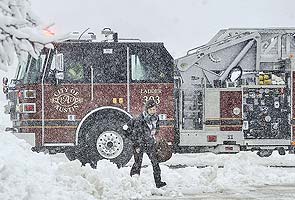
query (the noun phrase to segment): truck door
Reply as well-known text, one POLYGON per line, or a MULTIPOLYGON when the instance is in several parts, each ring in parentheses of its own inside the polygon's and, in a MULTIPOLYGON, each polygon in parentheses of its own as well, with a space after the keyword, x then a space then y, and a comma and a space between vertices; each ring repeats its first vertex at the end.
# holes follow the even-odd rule
POLYGON ((154 99, 159 106, 160 112, 165 113, 170 117, 173 118, 173 80, 173 59, 167 51, 162 44, 155 43, 147 44, 135 44, 129 46, 129 63, 130 69, 129 73, 130 95, 131 113, 140 114, 144 105, 146 101, 150 99, 154 99))
POLYGON ((173 69, 173 59, 171 56, 161 43, 136 43, 134 44, 130 44, 128 50, 129 64, 130 68, 128 78, 129 76, 129 92, 130 112, 135 116, 139 115, 143 110, 144 105, 149 99, 153 99, 158 105, 158 111, 160 119, 160 133, 169 141, 173 141, 174 115, 174 99, 173 92, 174 88, 173 69))
POLYGON ((43 89, 42 95, 43 100, 42 118, 42 144, 45 146, 54 146, 58 145, 65 146, 70 146, 75 144, 75 134, 76 128, 84 113, 87 112, 86 103, 91 101, 90 78, 90 67, 87 62, 87 56, 85 52, 86 46, 76 43, 59 43, 56 47, 52 59, 51 66, 48 66, 45 83, 43 89), (58 64, 60 68, 56 68, 58 64), (62 62, 59 65, 58 62, 62 62))
POLYGON ((92 98, 91 102, 93 102, 98 106, 111 106, 118 107, 124 110, 127 110, 127 54, 126 45, 119 43, 97 43, 92 45, 95 46, 88 50, 89 59, 89 63, 91 63, 91 74, 92 79, 91 84, 92 98))

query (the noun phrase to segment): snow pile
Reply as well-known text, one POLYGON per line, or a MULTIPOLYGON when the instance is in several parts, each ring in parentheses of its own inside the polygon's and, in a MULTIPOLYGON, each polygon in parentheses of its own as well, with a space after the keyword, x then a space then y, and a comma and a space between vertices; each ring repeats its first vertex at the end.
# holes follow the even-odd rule
POLYGON ((19 140, 9 133, 0 133, 0 199, 3 200, 9 199, 17 200, 19 199, 26 200, 69 199, 75 199, 88 200, 100 198, 102 186, 98 179, 87 179, 90 177, 93 170, 88 167, 81 168, 79 163, 75 162, 71 162, 71 167, 67 167, 62 170, 52 161, 49 155, 37 154, 30 151, 30 146, 23 141, 19 140), (77 173, 71 174, 70 173, 69 169, 72 169, 77 173))
MULTIPOLYGON (((259 163, 266 158, 261 158, 251 152, 242 152, 236 155, 193 154, 195 156, 201 155, 203 164, 211 163, 211 158, 218 163, 223 163, 224 167, 219 167, 216 165, 203 168, 189 167, 173 170, 163 167, 163 179, 167 181, 168 185, 164 194, 171 196, 171 194, 180 196, 185 195, 193 195, 205 193, 225 193, 230 194, 243 193, 245 194, 250 191, 264 186, 273 185, 277 186, 280 185, 295 185, 295 172, 294 168, 287 169, 285 168, 281 168, 267 167, 259 163), (207 163, 205 163, 205 155, 207 155, 207 163), (224 156, 228 159, 223 160, 224 156)), ((282 159, 288 158, 290 165, 292 160, 293 166, 295 166, 295 156, 293 155, 280 156, 274 155, 272 159, 266 159, 272 161, 268 163, 276 164, 280 164, 282 159), (275 162, 275 158, 277 158, 275 162)), ((190 160, 184 160, 184 164, 190 162, 190 160)))
MULTIPOLYGON (((280 168, 268 167, 261 165, 254 161, 252 155, 255 153, 249 153, 243 152, 243 153, 229 159, 225 164, 223 169, 218 170, 216 177, 216 180, 213 181, 213 183, 216 187, 217 191, 240 190, 238 189, 242 187, 245 192, 253 187, 256 187, 268 185, 295 185, 295 169, 289 170, 284 168, 280 168)), ((278 158, 277 163, 279 164, 281 159, 282 160, 289 156, 281 156, 281 158, 278 158)), ((293 166, 295 166, 295 155, 288 155, 293 157, 293 166)), ((262 160, 265 158, 260 158, 257 155, 256 161, 262 160)))
POLYGON ((241 152, 237 154, 219 154, 217 155, 213 153, 188 154, 174 154, 172 158, 165 163, 165 164, 169 165, 176 166, 180 164, 186 166, 212 166, 216 165, 219 166, 223 166, 227 164, 231 159, 242 160, 248 160, 252 165, 273 166, 295 166, 295 154, 288 154, 288 152, 283 156, 279 155, 277 151, 274 151, 270 157, 259 158, 256 154, 256 152, 241 152))
MULTIPOLYGON (((1 112, 0 117, 0 132, 5 130, 5 128, 9 126, 11 127, 10 123, 11 125, 11 122, 9 120, 9 115, 5 115, 3 114, 4 112, 4 108, 3 103, 2 105, 0 100, 0 114, 1 112)), ((0 95, 5 96, 1 94, 0 94, 0 95)), ((1 100, 1 96, 0 98, 1 100)))
MULTIPOLYGON (((65 200, 120 199, 146 199, 161 196, 174 199, 192 195, 196 196, 208 193, 228 193, 232 194, 241 193, 245 194, 249 191, 255 188, 267 185, 295 185, 295 170, 289 170, 264 166, 265 162, 260 162, 266 158, 261 158, 252 153, 244 152, 234 155, 194 154, 174 155, 169 162, 161 164, 162 178, 168 185, 161 189, 157 189, 154 184, 152 168, 146 155, 144 158, 144 163, 149 165, 142 168, 141 176, 129 177, 130 166, 119 169, 113 164, 106 160, 103 160, 98 163, 97 169, 93 169, 88 166, 82 167, 78 161, 70 162, 55 155, 47 155, 34 153, 30 151, 30 146, 23 141, 19 140, 9 133, 2 132, 0 135, 0 200, 12 199, 33 200, 61 199, 65 200), (192 166, 177 169, 169 168, 166 164, 173 162, 177 164, 199 163, 192 157, 199 158, 202 164, 208 165, 214 161, 215 165, 203 168, 199 168, 192 166), (218 164, 223 164, 223 167, 219 167, 218 164)), ((273 164, 280 164, 282 160, 288 160, 288 163, 295 165, 295 155, 290 155, 280 156, 274 155, 272 159, 267 158, 273 164)))
POLYGON ((55 156, 31 152, 30 147, 27 143, 22 140, 17 139, 14 135, 4 132, 0 132, 0 200, 16 200, 20 199, 25 200, 45 200, 58 199, 71 200, 75 199, 80 200, 103 199, 129 199, 131 198, 138 199, 150 196, 155 188, 152 176, 152 171, 150 167, 143 169, 143 177, 129 177, 129 167, 119 169, 113 164, 106 160, 99 161, 96 171, 89 166, 82 167, 78 161, 70 162, 66 160, 62 161, 55 156))
MULTIPOLYGON (((295 154, 287 154, 281 157, 276 151, 269 158, 261 158, 257 156, 255 152, 242 152, 233 155, 225 154, 216 155, 212 153, 192 154, 174 154, 170 160, 164 163, 161 163, 162 179, 167 182, 167 186, 161 189, 157 189, 154 184, 152 167, 148 158, 144 155, 143 166, 140 176, 130 177, 129 174, 133 159, 129 162, 127 167, 119 169, 113 164, 106 160, 98 162, 97 169, 93 169, 88 166, 82 167, 78 161, 70 162, 61 154, 57 155, 47 155, 31 152, 29 145, 11 134, 2 130, 9 125, 8 115, 0 114, 0 155, 0 200, 6 200, 10 199, 17 200, 45 200, 57 199, 66 200, 123 199, 152 199, 160 196, 170 199, 175 199, 190 196, 201 196, 205 194, 215 193, 222 194, 241 194, 245 195, 254 188, 270 185, 295 185, 295 168, 274 168, 268 166, 295 166, 295 154), (179 165, 187 167, 176 169, 170 166, 179 166, 179 165), (204 166, 204 168, 199 168, 196 166, 204 166)), ((3 111, 3 106, 5 103, 2 99, 0 102, 0 112, 3 111)))

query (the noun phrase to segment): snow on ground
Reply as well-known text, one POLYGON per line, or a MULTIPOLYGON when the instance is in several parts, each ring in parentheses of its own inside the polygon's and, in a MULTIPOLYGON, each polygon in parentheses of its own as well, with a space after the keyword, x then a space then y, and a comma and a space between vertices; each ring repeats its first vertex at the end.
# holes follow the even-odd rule
POLYGON ((161 198, 172 199, 182 198, 188 195, 193 195, 197 196, 209 193, 222 193, 226 192, 232 194, 241 193, 245 194, 254 188, 261 187, 268 185, 295 185, 295 170, 291 171, 280 168, 267 167, 267 165, 279 165, 286 164, 295 166, 295 155, 290 155, 280 156, 276 153, 268 158, 260 158, 255 153, 249 152, 244 152, 234 155, 217 155, 209 153, 201 154, 175 154, 168 162, 161 164, 162 174, 162 178, 168 185, 162 189, 155 188, 153 180, 152 169, 146 156, 144 158, 144 165, 148 163, 148 166, 143 168, 140 177, 129 177, 129 173, 131 161, 127 167, 119 169, 113 164, 106 160, 103 160, 98 163, 97 169, 93 169, 88 166, 82 168, 80 163, 76 161, 72 162, 68 161, 61 155, 54 156, 41 153, 34 153, 30 151, 30 146, 22 140, 18 139, 9 133, 1 131, 0 136, 0 200, 41 200, 58 199, 63 200, 122 199, 152 199, 157 196, 161 196, 161 198), (165 165, 177 165, 182 163, 189 166, 185 168, 173 169, 165 165), (196 165, 213 165, 203 168, 197 168, 196 165), (219 169, 219 165, 225 166, 219 169))
POLYGON ((29 145, 22 140, 18 139, 10 133, 4 132, 4 128, 11 125, 7 115, 2 114, 4 102, 0 100, 0 200, 50 200, 54 199, 61 200, 86 200, 103 199, 107 200, 126 199, 197 199, 212 199, 212 194, 217 199, 229 199, 229 196, 242 200, 254 190, 264 191, 268 193, 268 197, 258 198, 254 197, 249 199, 269 199, 269 193, 280 186, 278 194, 285 188, 290 191, 289 196, 271 199, 294 199, 293 188, 295 189, 295 169, 275 168, 268 166, 295 166, 295 155, 291 154, 280 156, 276 151, 269 158, 260 158, 253 152, 243 152, 234 155, 224 154, 216 155, 212 153, 194 154, 174 154, 170 160, 161 164, 162 178, 168 185, 162 189, 157 189, 154 184, 152 168, 146 155, 144 155, 143 165, 148 166, 143 168, 140 177, 130 177, 129 173, 133 160, 128 163, 127 167, 119 169, 107 160, 99 161, 97 169, 93 169, 88 166, 84 167, 77 161, 71 162, 66 159, 63 154, 53 155, 32 152, 29 145), (167 166, 177 166, 186 164, 185 168, 174 169, 167 166), (195 166, 208 166, 201 169, 195 166))

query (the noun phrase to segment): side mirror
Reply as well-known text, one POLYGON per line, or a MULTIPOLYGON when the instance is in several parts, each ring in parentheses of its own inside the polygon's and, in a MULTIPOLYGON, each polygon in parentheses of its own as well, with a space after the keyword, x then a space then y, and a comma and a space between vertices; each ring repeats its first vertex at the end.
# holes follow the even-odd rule
POLYGON ((63 54, 62 53, 54 55, 52 61, 50 69, 50 74, 51 82, 52 80, 55 84, 57 83, 56 80, 63 80, 64 78, 64 65, 63 54))
POLYGON ((8 78, 7 77, 3 77, 2 81, 3 85, 3 93, 6 94, 8 93, 8 78))
POLYGON ((64 65, 63 54, 59 53, 61 54, 57 54, 55 58, 55 69, 60 72, 63 72, 64 70, 64 65))
POLYGON ((56 72, 55 74, 55 78, 59 80, 63 80, 64 78, 64 73, 62 72, 56 72))
POLYGON ((3 85, 7 86, 8 84, 8 78, 7 77, 3 77, 2 83, 3 81, 3 85))

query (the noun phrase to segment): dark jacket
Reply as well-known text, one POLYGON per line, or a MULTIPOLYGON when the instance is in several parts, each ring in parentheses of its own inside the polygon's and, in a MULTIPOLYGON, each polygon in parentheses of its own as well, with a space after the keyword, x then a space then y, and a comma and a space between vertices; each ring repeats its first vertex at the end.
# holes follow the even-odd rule
POLYGON ((137 117, 130 120, 127 124, 128 128, 125 132, 127 137, 133 142, 134 146, 147 146, 149 147, 155 145, 155 140, 153 136, 152 135, 152 130, 154 130, 156 136, 158 129, 159 131, 159 120, 158 116, 152 117, 152 118, 145 113, 142 113, 137 117))

